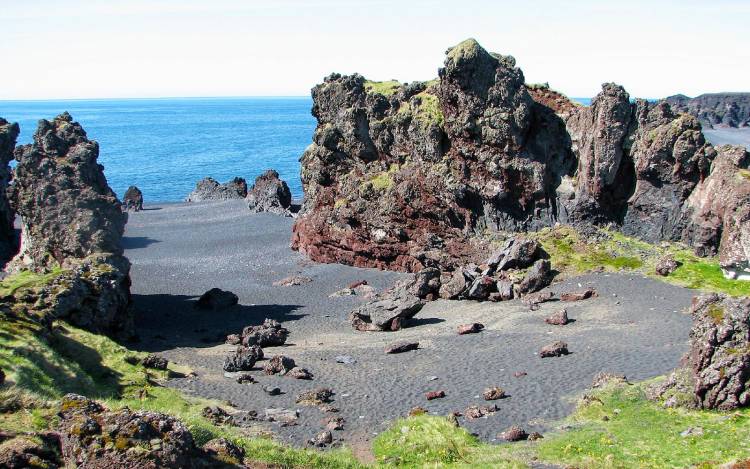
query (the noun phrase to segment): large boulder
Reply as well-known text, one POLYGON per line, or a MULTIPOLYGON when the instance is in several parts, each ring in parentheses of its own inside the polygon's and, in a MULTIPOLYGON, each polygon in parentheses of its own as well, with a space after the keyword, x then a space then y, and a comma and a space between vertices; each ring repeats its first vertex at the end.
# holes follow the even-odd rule
POLYGON ((219 200, 242 199, 247 196, 247 185, 245 179, 238 177, 233 178, 232 180, 222 184, 210 177, 206 177, 196 183, 196 188, 186 197, 186 202, 196 202, 212 200, 219 200))
POLYGON ((41 271, 57 266, 64 266, 97 253, 122 254, 121 239, 127 219, 116 196, 107 183, 102 166, 97 163, 99 147, 97 142, 88 140, 85 130, 66 112, 51 121, 41 120, 34 136, 34 143, 18 147, 14 153, 18 162, 11 191, 15 209, 22 219, 22 231, 21 250, 11 263, 13 270, 27 269, 41 271))
POLYGON ((693 325, 690 334, 690 349, 688 357, 692 368, 695 394, 699 407, 710 409, 729 410, 750 405, 750 298, 735 299, 723 295, 711 294, 695 298, 691 310, 693 325))
POLYGON ((353 328, 360 331, 394 331, 400 329, 403 321, 413 317, 424 307, 425 301, 412 292, 414 280, 398 282, 393 288, 377 296, 372 300, 363 304, 350 313, 349 318, 353 328))
POLYGON ((256 212, 267 212, 285 216, 292 216, 290 210, 292 199, 291 192, 286 182, 281 180, 278 173, 273 170, 268 170, 261 175, 257 177, 254 184, 247 195, 246 200, 251 211, 256 212))
POLYGON ((10 123, 4 119, 0 118, 0 264, 8 260, 16 253, 18 246, 18 242, 14 227, 15 213, 10 204, 6 194, 12 175, 12 171, 9 164, 13 157, 16 140, 20 130, 18 124, 10 123))

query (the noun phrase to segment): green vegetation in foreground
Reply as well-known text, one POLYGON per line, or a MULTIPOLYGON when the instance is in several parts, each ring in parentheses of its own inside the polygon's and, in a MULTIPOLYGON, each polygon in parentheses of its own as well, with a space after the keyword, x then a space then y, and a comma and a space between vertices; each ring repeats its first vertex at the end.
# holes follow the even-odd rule
POLYGON ((128 350, 106 337, 93 334, 58 321, 46 339, 39 338, 39 324, 0 316, 0 365, 12 383, 0 389, 0 428, 10 431, 22 432, 52 428, 56 424, 57 400, 70 391, 103 401, 111 410, 124 407, 162 412, 180 418, 191 430, 197 444, 202 444, 213 438, 225 437, 244 447, 253 460, 279 464, 285 467, 326 468, 353 468, 362 467, 348 449, 340 449, 324 452, 296 449, 284 446, 270 439, 248 434, 246 430, 215 425, 201 416, 202 407, 217 404, 208 400, 188 397, 175 390, 160 386, 160 382, 172 374, 185 372, 171 363, 168 371, 149 370, 126 361, 126 357, 143 358, 146 354, 128 350))
POLYGON ((663 468, 693 467, 710 468, 729 462, 750 458, 750 409, 727 413, 678 409, 668 409, 646 399, 646 389, 651 383, 647 382, 629 386, 611 386, 601 391, 590 393, 589 404, 580 406, 568 420, 573 429, 567 432, 549 436, 538 443, 536 454, 541 460, 557 462, 583 468, 609 467, 614 468, 642 467, 663 468), (690 428, 697 430, 697 434, 686 436, 680 434, 690 428))
POLYGON ((45 285, 65 271, 60 268, 56 268, 49 273, 43 274, 39 274, 29 271, 22 271, 7 277, 0 282, 0 297, 14 295, 18 290, 26 288, 34 288, 45 285))
POLYGON ((716 258, 702 258, 695 255, 687 247, 673 243, 656 246, 626 236, 618 232, 600 229, 601 240, 590 242, 582 237, 574 228, 567 226, 548 228, 531 235, 543 245, 550 256, 553 267, 564 274, 574 275, 597 269, 612 271, 625 270, 636 271, 678 285, 701 290, 726 293, 735 296, 750 295, 750 282, 725 279, 716 258), (657 261, 665 255, 671 255, 682 264, 672 274, 666 277, 657 276, 654 269, 657 261))
POLYGON ((380 94, 387 97, 392 95, 403 85, 396 80, 392 80, 388 81, 365 81, 365 88, 366 92, 376 94, 380 94))

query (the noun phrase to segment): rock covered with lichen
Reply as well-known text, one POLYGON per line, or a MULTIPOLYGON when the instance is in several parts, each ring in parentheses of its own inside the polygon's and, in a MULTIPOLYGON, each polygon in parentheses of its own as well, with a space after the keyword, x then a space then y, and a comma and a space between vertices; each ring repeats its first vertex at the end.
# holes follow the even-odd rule
POLYGON ((12 171, 9 164, 12 159, 17 137, 20 131, 18 124, 10 123, 4 119, 0 118, 0 261, 7 261, 16 253, 18 242, 14 228, 14 224, 15 213, 10 204, 6 193, 8 189, 12 175, 12 171))
POLYGON ((95 332, 126 336, 130 336, 133 330, 129 277, 130 263, 123 255, 121 240, 127 218, 117 197, 108 185, 101 165, 97 163, 99 148, 97 142, 89 140, 83 128, 65 112, 51 121, 41 119, 32 144, 16 148, 15 155, 18 162, 11 191, 12 203, 21 218, 21 249, 7 269, 17 275, 24 275, 23 271, 30 271, 44 280, 37 288, 25 290, 6 299, 14 314, 25 313, 48 322, 59 318, 95 332))
POLYGON ((663 240, 693 242, 701 231, 696 247, 701 255, 724 251, 732 242, 720 239, 725 219, 711 226, 696 217, 700 203, 691 196, 708 180, 717 151, 705 139, 697 118, 674 112, 666 102, 633 101, 622 87, 608 82, 588 107, 578 105, 544 85, 528 85, 512 57, 487 52, 472 39, 449 49, 437 80, 404 84, 396 82, 371 82, 358 75, 332 75, 313 89, 313 114, 319 122, 311 143, 301 158, 305 201, 293 231, 292 246, 317 261, 411 271, 431 267, 452 270, 470 261, 482 262, 487 232, 533 231, 557 223, 612 225, 625 233, 652 242, 663 240))

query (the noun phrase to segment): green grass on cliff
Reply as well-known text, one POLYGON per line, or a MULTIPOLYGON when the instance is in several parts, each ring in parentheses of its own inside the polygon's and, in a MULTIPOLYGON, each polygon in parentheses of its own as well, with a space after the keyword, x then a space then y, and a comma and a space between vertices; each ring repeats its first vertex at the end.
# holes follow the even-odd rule
POLYGON ((569 225, 555 228, 547 228, 530 235, 539 241, 550 255, 553 268, 565 275, 574 275, 598 269, 613 271, 621 270, 638 272, 671 283, 699 290, 724 293, 734 296, 743 296, 750 295, 750 282, 734 280, 724 278, 722 271, 716 258, 702 258, 697 256, 685 246, 673 243, 664 243, 657 246, 626 236, 618 232, 600 229, 601 239, 594 241, 587 240, 569 225), (664 255, 671 255, 681 264, 673 273, 666 277, 655 275, 655 265, 664 255))
POLYGON ((392 80, 388 81, 365 81, 365 88, 366 92, 376 94, 380 94, 387 97, 392 95, 403 85, 396 80, 392 80))
POLYGON ((34 288, 45 285, 65 271, 61 268, 57 268, 46 274, 39 274, 29 271, 22 271, 7 277, 0 282, 0 297, 14 295, 16 292, 26 288, 34 288))

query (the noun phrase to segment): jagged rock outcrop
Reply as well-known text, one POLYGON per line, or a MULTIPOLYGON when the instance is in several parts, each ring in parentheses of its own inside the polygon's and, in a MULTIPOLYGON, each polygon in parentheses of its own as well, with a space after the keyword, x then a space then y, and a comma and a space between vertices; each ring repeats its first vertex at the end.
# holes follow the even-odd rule
POLYGON ((750 279, 750 210, 750 154, 745 148, 738 146, 722 146, 717 148, 718 153, 713 162, 711 174, 697 186, 690 196, 688 203, 691 210, 691 222, 688 240, 700 253, 711 254, 719 246, 720 263, 727 277, 734 278, 750 279))
POLYGON ((130 211, 128 210, 138 211, 143 210, 143 195, 139 188, 135 186, 130 186, 125 193, 122 204, 124 209, 130 211))
POLYGON ((186 197, 186 202, 197 202, 211 200, 219 200, 242 199, 247 196, 247 185, 244 178, 236 177, 226 183, 222 184, 210 177, 206 177, 196 183, 196 188, 186 197))
POLYGON ((722 127, 745 127, 750 125, 750 93, 710 93, 691 98, 684 95, 673 95, 664 99, 677 112, 690 114, 698 118, 704 125, 722 127))
POLYGON ((291 192, 287 184, 279 178, 279 174, 273 170, 268 170, 256 178, 253 186, 247 194, 246 200, 251 211, 256 212, 267 212, 285 216, 292 216, 290 209, 292 201, 292 197, 291 192))
POLYGON ((15 309, 39 316, 47 321, 59 318, 96 332, 129 337, 133 330, 130 291, 129 262, 122 254, 121 240, 127 215, 105 179, 102 166, 97 163, 98 143, 88 140, 84 129, 65 112, 52 121, 42 120, 34 136, 34 143, 16 148, 15 154, 18 161, 11 192, 13 204, 22 220, 21 250, 8 266, 9 271, 30 270, 47 276, 48 280, 42 288, 21 298, 9 298, 15 309))
POLYGON ((729 410, 750 405, 750 298, 735 299, 722 295, 711 294, 695 298, 691 310, 693 325, 690 334, 690 349, 688 357, 693 373, 695 396, 700 407, 710 409, 729 410))
POLYGON ((343 76, 334 73, 313 89, 313 114, 319 122, 312 143, 302 155, 302 180, 306 197, 293 231, 292 246, 315 260, 406 271, 434 267, 446 272, 483 259, 487 248, 482 233, 487 230, 508 231, 535 230, 558 222, 576 224, 612 224, 626 233, 651 242, 662 240, 692 241, 701 230, 699 253, 708 254, 718 250, 722 228, 696 227, 694 191, 708 179, 716 150, 706 142, 697 118, 674 112, 667 103, 632 102, 623 88, 608 82, 588 107, 577 105, 545 85, 527 85, 513 58, 487 52, 471 39, 448 50, 437 80, 423 83, 369 82, 359 75, 343 76))
POLYGON ((4 119, 0 118, 0 264, 8 260, 16 253, 18 246, 18 242, 14 227, 15 212, 11 207, 6 193, 8 189, 12 174, 9 164, 12 159, 17 137, 20 130, 18 124, 10 123, 4 119))
POLYGON ((37 271, 48 269, 58 265, 65 267, 72 261, 83 259, 95 253, 122 254, 121 239, 128 216, 121 211, 121 204, 107 183, 102 166, 97 163, 99 147, 97 142, 88 140, 85 131, 69 114, 63 113, 52 121, 41 120, 32 144, 18 147, 14 153, 18 161, 11 192, 15 209, 22 219, 22 233, 21 250, 11 263, 13 269, 25 268, 37 271))

